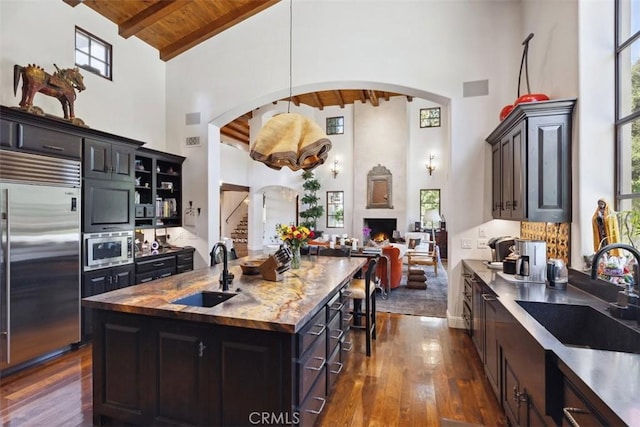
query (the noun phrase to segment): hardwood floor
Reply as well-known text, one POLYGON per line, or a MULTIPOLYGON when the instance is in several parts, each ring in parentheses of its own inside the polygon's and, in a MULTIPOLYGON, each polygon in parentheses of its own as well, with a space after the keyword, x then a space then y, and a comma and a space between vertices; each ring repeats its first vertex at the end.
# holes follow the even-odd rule
MULTIPOLYGON (((354 346, 348 357, 348 370, 339 378, 317 426, 440 426, 440 419, 444 418, 489 426, 506 426, 505 416, 487 382, 471 341, 464 331, 447 328, 446 319, 378 313, 378 334, 373 346, 372 357, 366 358, 364 350, 364 332, 357 330, 352 331, 354 346)), ((40 366, 0 379, 0 420, 3 426, 92 426, 92 401, 91 346, 87 346, 49 361, 40 366)))

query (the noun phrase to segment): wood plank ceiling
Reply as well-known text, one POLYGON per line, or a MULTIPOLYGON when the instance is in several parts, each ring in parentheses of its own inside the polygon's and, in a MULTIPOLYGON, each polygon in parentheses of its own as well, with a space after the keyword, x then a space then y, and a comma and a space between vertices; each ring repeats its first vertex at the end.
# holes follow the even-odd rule
MULTIPOLYGON (((157 49, 161 60, 167 61, 246 19, 281 1, 278 0, 96 0, 61 0, 73 7, 83 4, 118 25, 119 35, 125 38, 135 36, 157 49)), ((394 96, 406 96, 397 93, 365 89, 315 91, 292 97, 291 101, 296 105, 305 104, 321 110, 329 106, 344 106, 358 101, 376 106, 394 96)), ((249 145, 249 121, 252 113, 248 112, 221 128, 221 134, 249 145)), ((412 97, 407 97, 410 102, 412 97)))

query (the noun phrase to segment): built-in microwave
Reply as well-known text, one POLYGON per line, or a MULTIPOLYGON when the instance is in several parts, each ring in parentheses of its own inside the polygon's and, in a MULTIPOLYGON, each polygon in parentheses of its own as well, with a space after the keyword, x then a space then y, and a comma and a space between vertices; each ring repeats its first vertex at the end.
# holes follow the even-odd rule
POLYGON ((134 235, 133 231, 121 231, 119 232, 97 233, 83 234, 84 272, 103 268, 133 263, 134 253, 134 235))

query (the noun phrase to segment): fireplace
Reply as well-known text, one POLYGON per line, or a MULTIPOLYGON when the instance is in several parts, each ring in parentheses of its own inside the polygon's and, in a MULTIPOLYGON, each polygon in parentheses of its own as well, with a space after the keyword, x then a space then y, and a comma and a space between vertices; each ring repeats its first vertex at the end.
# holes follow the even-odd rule
POLYGON ((394 218, 364 218, 363 222, 363 226, 371 229, 370 236, 371 239, 378 242, 385 240, 389 240, 392 241, 393 232, 397 229, 397 220, 394 218))

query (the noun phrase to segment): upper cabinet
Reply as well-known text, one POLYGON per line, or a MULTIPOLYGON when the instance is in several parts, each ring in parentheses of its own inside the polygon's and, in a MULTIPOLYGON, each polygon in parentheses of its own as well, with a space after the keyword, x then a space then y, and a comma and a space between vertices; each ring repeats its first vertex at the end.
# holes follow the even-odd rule
POLYGON ((90 138, 84 138, 84 178, 107 179, 119 181, 133 181, 133 170, 135 151, 134 146, 90 138))
POLYGON ((139 148, 136 153, 135 160, 135 223, 137 228, 172 227, 181 226, 182 198, 182 164, 185 158, 180 156, 144 148, 139 148))
POLYGON ((547 222, 571 222, 571 154, 572 112, 577 99, 566 99, 540 102, 519 104, 489 136, 486 140, 492 147, 492 213, 494 218, 524 221, 547 222))

